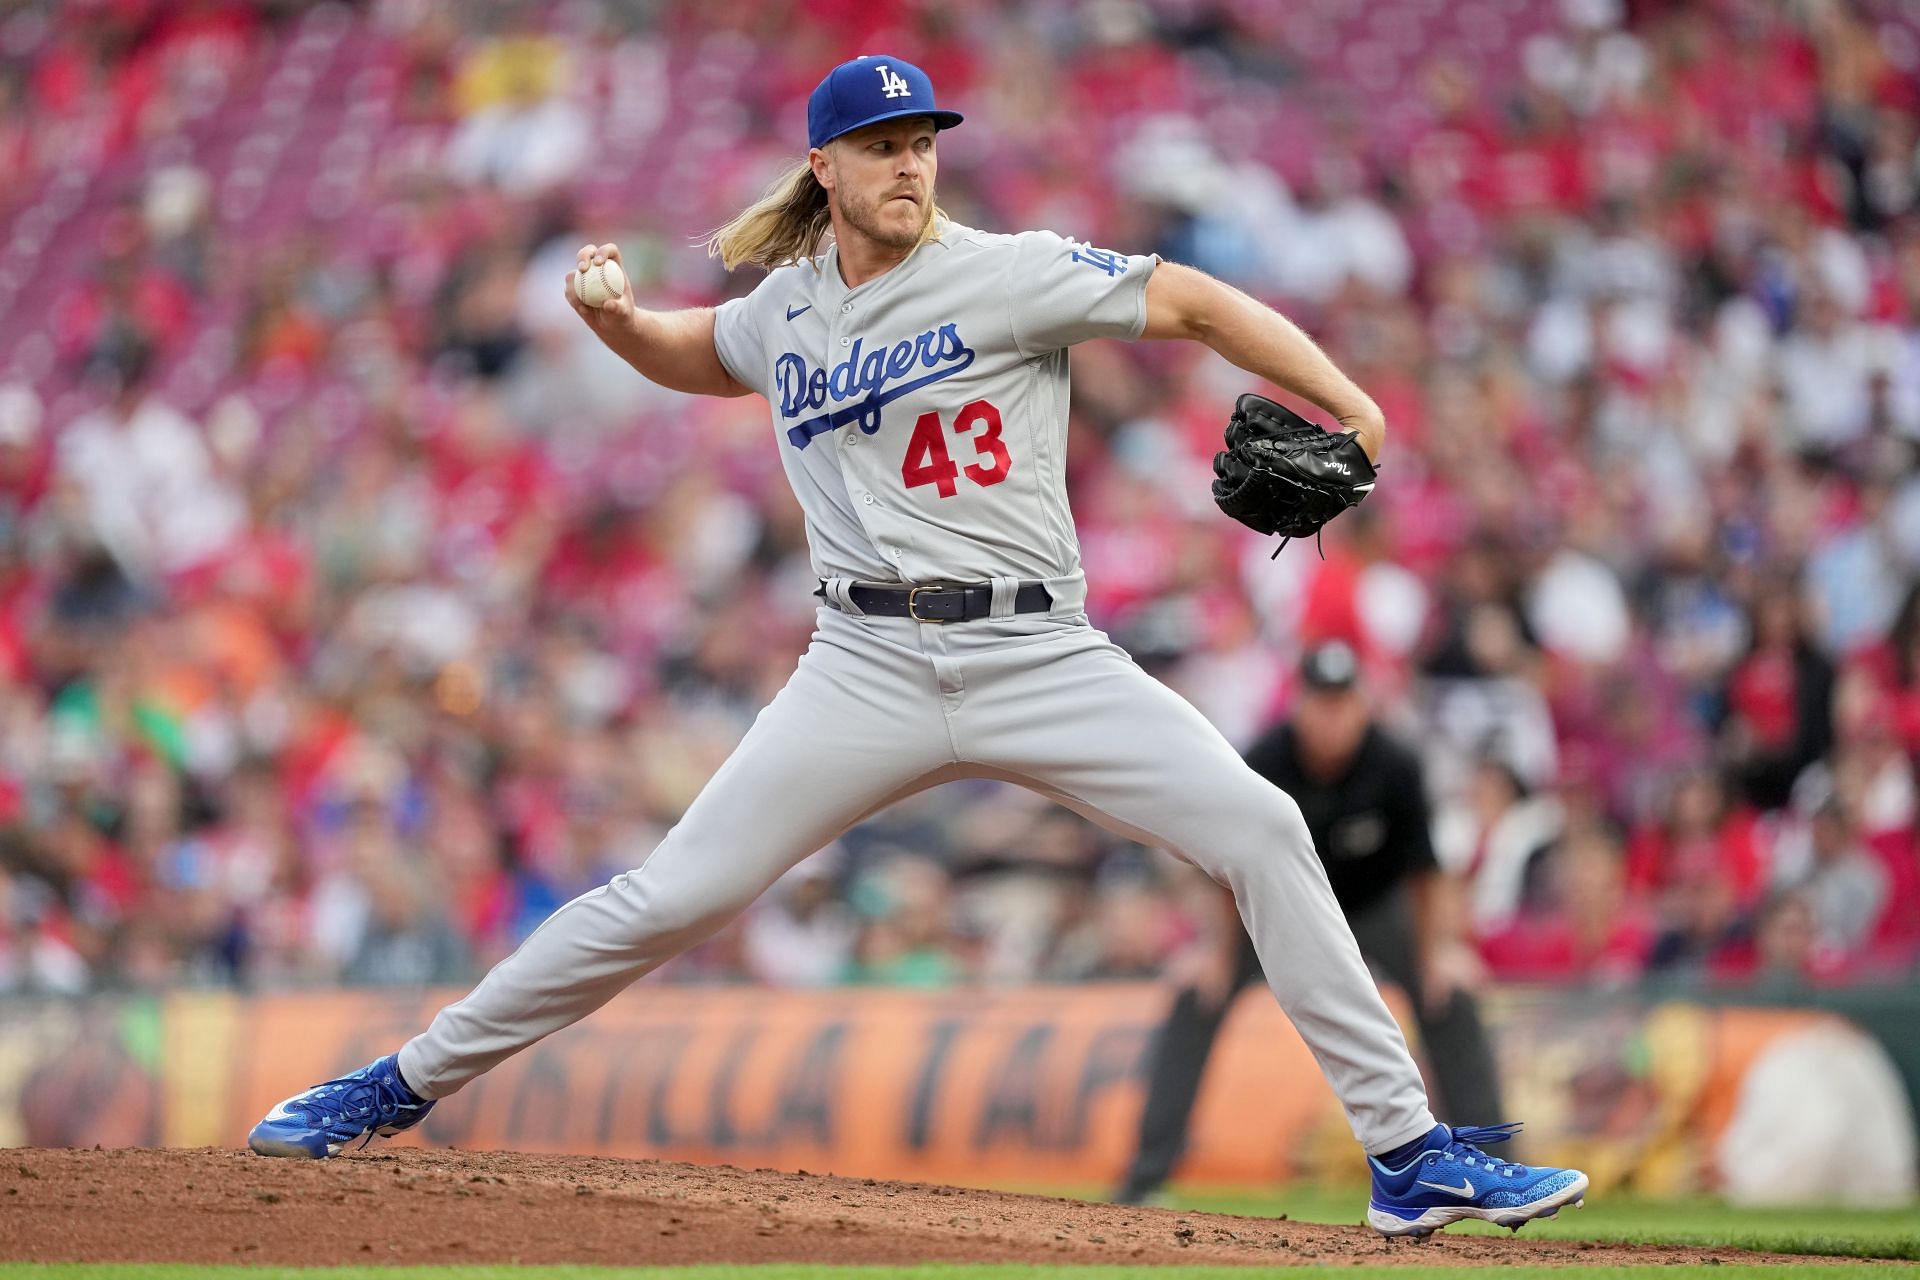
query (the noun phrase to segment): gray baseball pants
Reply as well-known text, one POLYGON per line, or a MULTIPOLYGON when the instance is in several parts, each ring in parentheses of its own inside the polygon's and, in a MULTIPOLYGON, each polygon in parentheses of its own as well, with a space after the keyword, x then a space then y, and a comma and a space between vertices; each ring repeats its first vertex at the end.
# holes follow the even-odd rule
POLYGON ((1124 836, 1175 852, 1231 890, 1268 982, 1345 1108, 1353 1132, 1371 1154, 1424 1136, 1434 1123, 1419 1072, 1339 910, 1296 803, 1250 768, 1202 715, 1085 623, 1030 616, 942 625, 846 615, 823 606, 812 642, 793 676, 644 864, 562 906, 461 1000, 445 1008, 399 1054, 404 1078, 426 1097, 445 1097, 520 1050, 590 1014, 627 986, 735 917, 790 866, 884 806, 938 783, 962 777, 998 778, 1026 785, 1124 836))

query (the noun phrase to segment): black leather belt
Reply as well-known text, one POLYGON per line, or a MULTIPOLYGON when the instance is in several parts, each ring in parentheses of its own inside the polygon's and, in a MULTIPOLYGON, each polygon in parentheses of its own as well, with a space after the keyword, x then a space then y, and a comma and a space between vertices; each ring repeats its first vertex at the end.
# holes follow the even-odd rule
MULTIPOLYGON (((886 617, 906 617, 922 623, 943 623, 984 619, 991 615, 993 590, 991 583, 939 583, 923 585, 851 585, 846 594, 864 614, 886 617)), ((1054 601, 1043 583, 1029 582, 1018 587, 1014 599, 1015 614, 1043 613, 1051 609, 1054 601)), ((825 597, 824 586, 814 594, 825 597)))

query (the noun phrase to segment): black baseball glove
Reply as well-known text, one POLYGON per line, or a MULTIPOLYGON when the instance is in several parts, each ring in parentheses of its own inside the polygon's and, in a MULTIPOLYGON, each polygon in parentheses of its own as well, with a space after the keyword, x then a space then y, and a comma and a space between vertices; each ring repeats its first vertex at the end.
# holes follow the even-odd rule
POLYGON ((1263 534, 1277 534, 1289 539, 1317 534, 1324 524, 1342 512, 1359 504, 1372 489, 1377 475, 1353 431, 1331 434, 1282 405, 1254 393, 1240 395, 1225 432, 1226 449, 1214 457, 1213 497, 1223 512, 1263 534))

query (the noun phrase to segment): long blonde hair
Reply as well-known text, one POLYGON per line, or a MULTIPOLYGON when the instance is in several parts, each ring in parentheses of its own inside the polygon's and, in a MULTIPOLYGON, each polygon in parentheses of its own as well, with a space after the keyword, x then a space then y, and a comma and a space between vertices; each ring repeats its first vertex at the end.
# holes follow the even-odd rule
MULTIPOLYGON (((709 255, 719 257, 727 271, 749 263, 767 270, 811 258, 832 226, 828 194, 813 173, 809 160, 802 160, 776 177, 759 200, 710 233, 704 243, 709 255)), ((936 204, 918 242, 923 244, 935 238, 947 215, 936 204)))

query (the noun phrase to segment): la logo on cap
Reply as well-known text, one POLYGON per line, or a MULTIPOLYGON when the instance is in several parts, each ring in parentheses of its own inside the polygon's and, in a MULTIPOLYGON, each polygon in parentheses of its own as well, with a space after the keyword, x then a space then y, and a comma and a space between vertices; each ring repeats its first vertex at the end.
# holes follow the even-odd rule
POLYGON ((875 69, 880 75, 883 94, 888 98, 910 97, 912 91, 907 81, 901 76, 892 72, 887 64, 879 64, 875 69))

